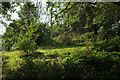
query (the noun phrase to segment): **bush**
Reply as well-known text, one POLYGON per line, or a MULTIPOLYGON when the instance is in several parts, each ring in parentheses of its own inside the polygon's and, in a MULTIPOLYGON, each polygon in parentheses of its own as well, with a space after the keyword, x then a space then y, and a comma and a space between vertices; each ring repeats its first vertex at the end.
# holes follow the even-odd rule
MULTIPOLYGON (((63 79, 61 78, 68 79, 77 79, 75 78, 82 79, 95 79, 97 78, 101 80, 108 79, 117 79, 119 80, 120 72, 120 68, 119 70, 120 64, 120 53, 116 52, 105 52, 101 51, 97 52, 95 49, 91 54, 86 54, 85 50, 84 52, 83 52, 66 55, 64 59, 62 59, 64 60, 59 62, 58 58, 57 58, 53 60, 43 59, 37 58, 30 63, 23 63, 26 61, 24 61, 19 58, 16 59, 16 61, 14 60, 11 61, 10 58, 12 57, 8 57, 8 55, 2 57, 4 58, 3 63, 3 74, 7 76, 4 76, 4 80, 11 79, 18 79, 16 78, 23 79, 45 79, 49 80, 54 79, 63 79), (18 61, 21 60, 20 62, 15 62, 18 61), (12 67, 9 66, 13 65, 12 66, 12 67), (10 64, 11 63, 13 64, 10 64)), ((61 57, 64 57, 64 55, 61 55, 61 57)))
POLYGON ((103 50, 112 52, 113 51, 119 51, 120 49, 120 38, 117 36, 112 39, 108 39, 110 40, 100 43, 101 42, 95 43, 94 49, 95 48, 98 50, 102 51, 103 50))
POLYGON ((57 43, 63 44, 66 45, 72 44, 72 36, 71 38, 70 34, 64 35, 66 34, 61 34, 63 35, 58 35, 58 36, 53 38, 53 40, 57 43))
POLYGON ((22 40, 21 38, 18 39, 17 48, 24 51, 25 53, 29 53, 33 52, 36 48, 37 47, 35 42, 32 40, 27 39, 29 38, 25 38, 28 36, 23 36, 22 40))
POLYGON ((84 42, 90 40, 88 41, 93 41, 93 32, 87 32, 80 35, 76 36, 75 37, 74 35, 72 40, 75 42, 79 43, 80 42, 84 42))
POLYGON ((102 79, 119 79, 120 73, 120 68, 119 70, 120 64, 120 57, 118 55, 120 54, 116 53, 101 52, 95 53, 97 52, 93 53, 92 55, 82 55, 78 56, 77 54, 77 57, 73 56, 69 56, 69 58, 67 58, 66 62, 63 63, 63 71, 64 75, 63 73, 64 78, 68 78, 68 79, 72 78, 87 79, 97 79, 95 78, 102 79))
POLYGON ((3 44, 3 49, 6 51, 11 51, 12 49, 12 47, 15 41, 15 36, 17 35, 14 35, 14 31, 9 27, 8 28, 7 26, 6 31, 2 37, 2 39, 4 43, 3 44))
POLYGON ((38 28, 36 27, 37 28, 33 28, 32 23, 31 25, 27 26, 29 25, 25 25, 27 29, 27 31, 23 32, 25 31, 21 30, 19 36, 17 40, 17 43, 16 44, 18 49, 23 50, 25 53, 30 54, 35 50, 37 49, 37 45, 35 41, 37 39, 38 35, 39 34, 34 34, 35 30, 36 32, 38 28))
POLYGON ((11 48, 13 44, 12 43, 8 41, 9 42, 5 42, 2 47, 4 47, 2 48, 6 51, 11 51, 11 48))

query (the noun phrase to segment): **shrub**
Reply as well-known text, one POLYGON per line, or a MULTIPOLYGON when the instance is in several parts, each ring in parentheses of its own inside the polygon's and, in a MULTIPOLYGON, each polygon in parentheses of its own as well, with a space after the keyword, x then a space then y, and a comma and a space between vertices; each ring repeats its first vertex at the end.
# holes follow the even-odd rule
POLYGON ((113 38, 108 40, 109 41, 107 41, 100 43, 98 42, 97 44, 96 42, 94 48, 98 48, 96 49, 102 51, 103 50, 112 52, 113 51, 119 51, 120 49, 120 38, 117 36, 113 38))
MULTIPOLYGON (((119 70, 120 64, 120 53, 116 52, 109 52, 101 51, 97 52, 95 49, 92 53, 93 54, 86 54, 86 52, 83 52, 72 54, 67 55, 63 62, 59 62, 59 60, 57 58, 53 60, 42 59, 42 60, 39 58, 35 59, 33 62, 29 63, 28 64, 19 62, 15 62, 15 65, 13 65, 14 64, 14 60, 10 61, 10 60, 7 59, 11 58, 6 55, 7 56, 3 56, 4 60, 3 61, 4 66, 3 68, 4 72, 3 74, 7 76, 4 76, 4 80, 8 79, 6 78, 14 79, 18 79, 16 78, 23 79, 45 79, 49 80, 54 79, 63 79, 61 78, 68 79, 77 79, 75 78, 82 79, 95 79, 97 78, 101 80, 108 79, 117 79, 119 80, 120 72, 120 68, 119 70), (14 67, 9 67, 11 62, 13 66, 14 67)), ((62 57, 65 55, 61 56, 62 57)), ((19 58, 18 60, 20 60, 19 58)), ((24 62, 23 60, 22 62, 24 62)))
POLYGON ((58 35, 58 36, 53 38, 53 40, 57 43, 58 43, 62 44, 67 45, 72 43, 72 36, 71 38, 70 34, 64 35, 66 34, 61 34, 63 35, 58 35))
POLYGON ((37 27, 35 28, 34 29, 31 22, 31 25, 25 25, 27 29, 26 31, 22 30, 20 32, 19 36, 17 40, 17 41, 16 45, 17 43, 17 48, 24 51, 25 53, 30 54, 35 50, 36 50, 37 46, 35 40, 37 39, 38 35, 39 34, 34 34, 35 30, 36 32, 38 28, 37 27))
POLYGON ((102 79, 119 79, 120 73, 119 69, 120 65, 120 57, 118 55, 120 54, 113 52, 114 53, 104 52, 98 52, 96 53, 96 52, 91 55, 81 55, 76 57, 74 56, 69 56, 69 58, 67 58, 66 62, 63 63, 63 74, 64 78, 69 78, 67 79, 72 78, 87 79, 97 79, 95 78, 102 79))

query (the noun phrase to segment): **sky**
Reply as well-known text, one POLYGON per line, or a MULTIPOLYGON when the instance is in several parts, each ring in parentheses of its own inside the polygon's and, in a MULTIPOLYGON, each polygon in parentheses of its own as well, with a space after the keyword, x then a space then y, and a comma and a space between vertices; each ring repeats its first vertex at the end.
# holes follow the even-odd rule
MULTIPOLYGON (((1 23, 0 25, 0 34, 3 34, 5 32, 5 28, 1 23)), ((16 13, 12 13, 12 14, 11 18, 14 19, 19 19, 18 14, 16 13)), ((1 20, 5 21, 7 24, 11 23, 9 22, 4 19, 1 20)), ((16 7, 16 10, 19 11, 20 9, 20 7, 16 7)), ((8 11, 8 13, 9 13, 9 12, 8 11)), ((0 14, 0 16, 1 16, 1 15, 0 14)))
POLYGON ((5 32, 5 28, 1 23, 0 25, 0 35, 4 33, 5 32))

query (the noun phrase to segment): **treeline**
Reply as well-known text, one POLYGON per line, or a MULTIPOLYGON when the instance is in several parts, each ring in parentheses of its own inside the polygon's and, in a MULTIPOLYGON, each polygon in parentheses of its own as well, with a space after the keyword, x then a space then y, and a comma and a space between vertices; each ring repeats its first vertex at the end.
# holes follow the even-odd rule
POLYGON ((106 3, 98 2, 94 3, 76 2, 47 2, 46 5, 46 10, 42 10, 44 9, 40 7, 42 3, 36 4, 34 4, 30 2, 24 3, 23 7, 21 4, 17 3, 13 3, 5 2, 7 3, 2 3, 4 11, 3 12, 4 17, 10 19, 10 15, 7 14, 8 9, 9 10, 14 13, 15 9, 14 7, 19 6, 21 10, 18 13, 20 19, 16 20, 12 20, 12 23, 8 24, 10 25, 6 27, 6 31, 3 36, 3 38, 4 42, 3 47, 5 51, 10 51, 14 48, 21 49, 27 52, 30 50, 34 50, 38 48, 38 46, 42 45, 43 44, 48 44, 52 43, 52 45, 59 44, 63 44, 67 45, 74 44, 80 42, 84 42, 87 40, 94 41, 92 42, 108 40, 113 38, 117 36, 119 37, 120 35, 120 26, 119 28, 120 22, 119 24, 120 17, 119 12, 120 14, 120 6, 115 3, 106 3), (40 18, 42 15, 43 14, 47 14, 46 17, 48 15, 50 22, 49 20, 50 25, 47 23, 40 22, 40 18), (26 51, 27 48, 31 48, 27 50, 26 51), (9 16, 5 16, 6 15, 7 15, 9 16), (117 26, 119 27, 114 27, 117 26))

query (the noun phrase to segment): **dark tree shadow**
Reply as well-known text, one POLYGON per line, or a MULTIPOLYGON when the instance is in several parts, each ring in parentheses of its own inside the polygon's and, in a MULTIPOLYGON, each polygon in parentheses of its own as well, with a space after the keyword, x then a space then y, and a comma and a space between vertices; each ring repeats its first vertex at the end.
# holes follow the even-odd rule
POLYGON ((79 43, 75 44, 65 45, 64 46, 62 45, 55 45, 54 48, 56 49, 69 48, 78 47, 82 47, 86 46, 86 43, 80 43, 78 44, 79 43))
MULTIPOLYGON (((120 61, 118 60, 113 59, 112 55, 108 55, 108 56, 100 58, 95 56, 78 56, 77 59, 77 64, 74 58, 68 58, 66 62, 61 64, 60 64, 57 62, 55 62, 51 63, 50 61, 46 61, 42 62, 43 61, 35 62, 30 61, 32 60, 27 60, 26 58, 26 64, 22 64, 20 68, 17 70, 15 71, 14 69, 13 71, 9 70, 5 71, 7 72, 6 77, 2 80, 7 80, 9 79, 16 80, 20 79, 25 80, 32 79, 49 80, 59 80, 63 79, 63 78, 68 80, 69 79, 73 80, 78 79, 96 79, 104 80, 109 79, 119 80, 120 72, 120 61)), ((119 57, 118 59, 120 59, 119 57)))
POLYGON ((52 79, 56 80, 62 77, 62 72, 61 74, 62 70, 61 67, 56 63, 55 62, 53 66, 49 61, 35 63, 29 60, 28 62, 26 59, 26 64, 21 65, 21 67, 16 71, 14 71, 8 70, 6 76, 3 80, 11 80, 9 79, 16 80, 30 80, 35 79, 46 80, 50 79, 48 80, 54 80, 52 79))
POLYGON ((39 58, 37 57, 41 58, 45 57, 44 53, 40 52, 34 52, 32 56, 35 58, 39 58))
POLYGON ((53 59, 59 56, 57 52, 56 54, 48 55, 46 55, 47 58, 52 59, 53 59))

